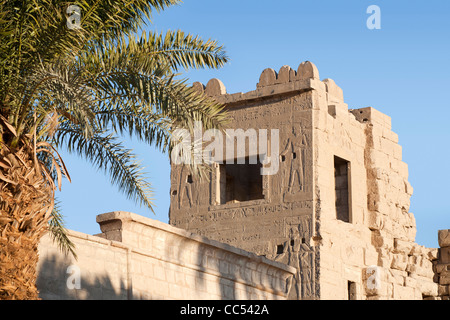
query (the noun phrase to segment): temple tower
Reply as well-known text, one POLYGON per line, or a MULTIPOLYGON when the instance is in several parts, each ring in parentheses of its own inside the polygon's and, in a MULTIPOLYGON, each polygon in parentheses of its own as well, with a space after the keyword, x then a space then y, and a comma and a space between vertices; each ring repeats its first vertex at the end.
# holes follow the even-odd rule
MULTIPOLYGON (((217 79, 210 80, 206 86, 196 82, 195 87, 224 104, 232 120, 229 127, 234 148, 230 152, 227 138, 222 139, 223 147, 222 152, 215 151, 209 179, 201 180, 192 175, 186 166, 172 164, 171 189, 170 224, 296 267, 297 271, 290 294, 290 299, 379 299, 404 297, 419 298, 436 295, 437 286, 433 281, 432 263, 437 259, 436 250, 422 247, 415 243, 415 219, 409 208, 412 187, 408 181, 408 167, 402 160, 402 148, 398 143, 398 136, 391 129, 391 118, 371 107, 349 110, 341 90, 332 79, 321 80, 316 66, 310 62, 302 62, 296 71, 285 65, 277 72, 270 68, 263 71, 255 90, 245 93, 228 94, 222 82, 217 79)), ((221 142, 218 136, 204 135, 203 141, 221 142)))

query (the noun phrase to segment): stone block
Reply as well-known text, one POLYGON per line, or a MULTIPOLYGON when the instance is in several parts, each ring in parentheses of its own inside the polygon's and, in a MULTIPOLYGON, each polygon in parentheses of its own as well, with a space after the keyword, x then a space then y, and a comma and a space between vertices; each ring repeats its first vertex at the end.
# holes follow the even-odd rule
POLYGON ((391 265, 391 268, 394 269, 398 270, 405 271, 408 264, 408 259, 407 255, 401 254, 394 254, 393 257, 391 265))
POLYGON ((405 179, 404 181, 405 191, 407 195, 412 196, 413 192, 413 188, 411 184, 410 185, 409 181, 405 179))
POLYGON ((257 88, 259 88, 272 85, 275 84, 277 77, 277 75, 275 71, 271 68, 267 68, 261 73, 259 81, 257 85, 257 88))
POLYGON ((412 247, 413 243, 408 241, 406 241, 396 238, 394 238, 394 253, 402 253, 407 255, 410 254, 412 247))
POLYGON ((417 280, 408 276, 406 277, 405 278, 405 286, 415 288, 417 287, 417 280))
POLYGON ((295 70, 294 70, 289 66, 286 65, 281 67, 278 73, 276 81, 277 84, 285 83, 296 80, 295 79, 295 70))
POLYGON ((420 290, 422 294, 422 295, 429 296, 437 296, 438 294, 438 284, 434 282, 433 282, 432 278, 420 276, 415 274, 411 274, 410 276, 415 279, 417 283, 417 287, 416 288, 420 290))
POLYGON ((439 284, 442 285, 449 285, 450 283, 450 271, 444 271, 439 274, 439 284))
POLYGON ((390 162, 387 154, 379 150, 371 149, 369 152, 369 159, 371 163, 372 163, 374 167, 386 168, 390 167, 390 162))
POLYGON ((320 79, 319 73, 317 68, 312 62, 308 61, 303 61, 299 66, 297 72, 297 78, 298 80, 309 79, 320 79))
POLYGON ((205 86, 200 82, 196 81, 198 82, 194 82, 192 86, 194 90, 195 90, 200 93, 203 94, 205 90, 205 86))
POLYGON ((367 214, 367 220, 368 226, 370 230, 380 230, 383 228, 384 224, 384 216, 380 213, 376 211, 369 211, 367 214))
POLYGON ((446 271, 450 271, 450 264, 441 264, 439 263, 435 265, 435 269, 436 273, 440 274, 441 273, 446 271))
POLYGON ((335 103, 342 102, 344 101, 343 90, 338 86, 337 85, 334 80, 328 78, 323 80, 324 85, 325 83, 326 90, 328 94, 328 103, 335 103))
POLYGON ((450 229, 445 229, 447 230, 439 230, 438 233, 438 241, 439 245, 441 248, 446 247, 450 247, 450 229))
POLYGON ((438 258, 438 249, 436 248, 430 248, 428 254, 427 254, 429 259, 432 260, 437 260, 438 258))
POLYGON ((226 89, 224 85, 221 80, 214 78, 210 80, 209 80, 206 86, 205 93, 210 96, 217 96, 226 94, 226 89))
POLYGON ((389 129, 385 128, 383 128, 382 131, 382 137, 391 141, 397 144, 399 141, 399 139, 398 134, 395 133, 389 129))
POLYGON ((393 154, 394 159, 396 159, 401 161, 402 159, 403 150, 402 146, 394 143, 393 147, 393 151, 392 156, 393 154))
POLYGON ((372 248, 365 248, 364 251, 364 261, 365 265, 376 265, 378 264, 379 254, 372 248))
MULTIPOLYGON (((392 169, 392 171, 397 172, 402 178, 407 179, 409 175, 409 173, 408 164, 400 160, 394 158, 390 158, 392 159, 389 159, 388 168, 392 169)), ((411 192, 413 191, 411 190, 410 190, 411 192)))
POLYGON ((391 269, 390 271, 389 269, 390 277, 391 275, 390 280, 392 282, 400 285, 403 286, 405 285, 405 278, 407 277, 407 273, 408 272, 399 270, 391 269))
POLYGON ((365 108, 356 109, 352 110, 353 115, 354 114, 356 119, 361 122, 370 122, 374 124, 374 125, 378 125, 390 130, 391 128, 391 119, 390 117, 371 107, 367 107, 365 108))
POLYGON ((394 300, 412 300, 416 297, 415 296, 414 288, 407 287, 397 284, 394 283, 393 288, 393 296, 394 300))
POLYGON ((438 294, 439 296, 443 296, 450 295, 449 285, 438 285, 438 294))
POLYGON ((439 263, 441 263, 445 264, 450 263, 450 247, 441 247, 439 250, 439 263))
POLYGON ((412 245, 411 250, 409 254, 412 255, 416 256, 420 255, 424 255, 424 254, 428 253, 428 252, 424 246, 419 245, 416 243, 412 243, 412 245))

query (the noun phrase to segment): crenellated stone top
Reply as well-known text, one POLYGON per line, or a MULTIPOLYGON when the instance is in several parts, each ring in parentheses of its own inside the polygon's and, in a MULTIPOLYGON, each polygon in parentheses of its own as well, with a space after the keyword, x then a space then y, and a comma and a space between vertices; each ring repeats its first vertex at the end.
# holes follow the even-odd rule
POLYGON ((282 66, 278 72, 271 68, 266 68, 261 74, 255 90, 244 93, 241 92, 232 94, 228 94, 225 86, 220 79, 213 78, 205 85, 199 82, 194 82, 193 87, 200 92, 213 97, 221 103, 228 104, 238 103, 242 101, 255 99, 292 92, 319 89, 327 92, 329 101, 335 103, 344 103, 343 90, 331 79, 325 79, 321 81, 319 76, 319 72, 316 66, 311 61, 305 61, 300 64, 296 71, 289 66, 282 66))
POLYGON ((272 96, 281 95, 298 92, 303 92, 311 90, 316 90, 320 91, 325 95, 328 106, 328 113, 334 117, 338 116, 353 117, 358 121, 362 123, 375 123, 391 130, 391 118, 371 107, 355 109, 349 109, 344 100, 343 90, 337 85, 333 79, 327 78, 320 80, 319 72, 316 66, 310 61, 305 61, 300 64, 296 71, 287 65, 282 66, 278 72, 271 68, 264 69, 260 76, 255 90, 244 93, 240 92, 231 94, 227 93, 226 88, 222 81, 216 78, 209 80, 206 86, 199 82, 194 82, 192 87, 200 92, 212 97, 219 102, 230 107, 236 106, 252 100, 268 98, 272 96))

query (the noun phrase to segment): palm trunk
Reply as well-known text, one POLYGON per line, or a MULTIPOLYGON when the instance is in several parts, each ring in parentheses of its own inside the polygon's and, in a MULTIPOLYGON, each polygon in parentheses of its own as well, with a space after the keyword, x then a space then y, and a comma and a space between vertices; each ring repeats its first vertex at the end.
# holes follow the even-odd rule
POLYGON ((0 142, 0 299, 16 300, 39 299, 38 291, 35 284, 37 276, 36 271, 38 259, 38 246, 40 239, 47 229, 49 217, 54 205, 54 187, 51 180, 45 177, 44 166, 36 162, 31 140, 29 144, 14 152, 4 144, 0 142))

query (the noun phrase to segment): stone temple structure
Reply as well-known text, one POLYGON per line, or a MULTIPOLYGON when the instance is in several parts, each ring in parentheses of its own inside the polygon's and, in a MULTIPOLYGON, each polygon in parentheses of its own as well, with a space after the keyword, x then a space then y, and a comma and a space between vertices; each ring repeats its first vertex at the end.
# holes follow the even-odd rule
POLYGON ((230 116, 229 133, 222 142, 219 135, 201 135, 211 161, 207 179, 201 179, 191 174, 187 165, 171 163, 171 176, 169 225, 125 212, 106 213, 97 217, 102 233, 92 236, 71 231, 70 235, 78 249, 78 261, 62 255, 47 236, 41 243, 38 287, 44 299, 322 299, 449 299, 450 273, 450 230, 441 230, 438 234, 440 248, 426 248, 415 243, 416 224, 409 207, 413 189, 408 180, 408 165, 402 161, 402 148, 398 143, 398 135, 391 130, 391 118, 373 108, 349 109, 341 89, 332 79, 321 80, 316 66, 310 62, 302 62, 296 71, 285 65, 277 72, 271 69, 263 70, 254 92, 228 94, 221 80, 213 79, 206 84, 194 83, 197 89, 224 104, 230 116))
POLYGON ((449 265, 439 265, 440 270, 446 270, 439 285, 433 270, 433 263, 437 265, 438 251, 420 246, 414 242, 416 230, 414 215, 408 211, 413 190, 408 180, 408 165, 402 161, 402 148, 398 143, 398 135, 391 130, 391 118, 371 107, 351 110, 345 102, 342 89, 331 79, 320 80, 318 69, 312 62, 302 62, 296 71, 285 65, 277 72, 270 68, 263 71, 255 90, 247 93, 227 94, 225 87, 218 78, 210 80, 206 86, 196 82, 197 89, 225 104, 231 118, 230 129, 242 129, 251 142, 246 144, 244 153, 220 151, 223 156, 213 163, 209 181, 192 178, 186 167, 172 164, 170 221, 171 225, 244 249, 297 268, 289 298, 294 299, 418 299, 438 296, 438 289, 448 295, 449 265), (269 145, 279 144, 279 154, 270 154, 270 148, 255 151, 256 140, 251 135, 253 129, 280 130, 276 141, 269 141, 269 145), (259 175, 260 169, 272 165, 278 159, 278 172, 268 175, 259 175), (271 157, 272 164, 263 163, 264 157, 271 157), (251 156, 259 158, 251 164, 251 156), (239 157, 244 164, 238 164, 239 157))

